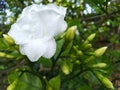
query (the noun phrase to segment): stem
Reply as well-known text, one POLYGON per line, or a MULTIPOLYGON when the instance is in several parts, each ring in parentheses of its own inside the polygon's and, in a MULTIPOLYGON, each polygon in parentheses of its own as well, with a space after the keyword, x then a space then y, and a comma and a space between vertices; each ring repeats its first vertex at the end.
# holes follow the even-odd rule
POLYGON ((53 63, 51 69, 51 75, 53 75, 56 64, 59 59, 59 58, 61 55, 64 49, 64 47, 65 45, 66 47, 65 42, 64 40, 64 44, 63 44, 61 49, 57 57, 55 59, 53 56, 52 61, 53 63))
POLYGON ((87 69, 83 70, 82 70, 75 74, 75 75, 67 77, 67 78, 62 81, 62 85, 63 84, 68 81, 77 77, 81 74, 86 71, 90 71, 87 69))
POLYGON ((30 68, 31 69, 33 74, 37 76, 38 76, 42 83, 43 89, 44 90, 46 89, 46 83, 44 79, 39 73, 40 72, 37 72, 34 68, 34 63, 29 61, 30 60, 26 59, 30 68))
POLYGON ((53 75, 56 64, 60 56, 61 55, 63 50, 62 51, 62 48, 60 52, 56 58, 52 58, 52 62, 53 62, 51 69, 51 75, 53 75))

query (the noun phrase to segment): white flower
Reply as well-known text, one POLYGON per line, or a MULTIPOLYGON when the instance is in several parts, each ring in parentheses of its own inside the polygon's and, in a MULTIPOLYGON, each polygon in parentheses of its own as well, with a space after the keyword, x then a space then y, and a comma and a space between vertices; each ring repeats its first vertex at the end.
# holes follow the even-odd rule
POLYGON ((14 42, 20 46, 20 52, 24 55, 26 55, 29 59, 29 60, 33 62, 38 60, 41 56, 48 58, 51 58, 54 54, 56 50, 56 43, 54 37, 55 36, 62 32, 64 32, 67 26, 67 24, 64 20, 64 19, 66 12, 66 8, 65 8, 61 6, 56 6, 55 4, 41 5, 42 6, 34 4, 32 5, 27 7, 23 9, 23 11, 21 15, 17 20, 15 24, 12 25, 10 31, 7 33, 16 41, 14 42))

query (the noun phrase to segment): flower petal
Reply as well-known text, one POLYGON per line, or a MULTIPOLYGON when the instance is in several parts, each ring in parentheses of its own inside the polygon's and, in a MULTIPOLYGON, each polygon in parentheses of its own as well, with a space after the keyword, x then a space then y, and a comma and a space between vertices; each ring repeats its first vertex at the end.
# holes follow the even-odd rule
POLYGON ((26 55, 29 59, 29 60, 33 62, 38 60, 46 51, 47 50, 47 46, 46 42, 42 39, 38 39, 40 40, 30 40, 32 41, 26 44, 20 45, 20 52, 24 55, 26 55))
POLYGON ((45 31, 46 35, 48 35, 52 34, 53 36, 57 35, 62 32, 66 30, 67 26, 67 24, 64 20, 64 16, 58 13, 57 12, 50 9, 44 11, 41 11, 39 14, 41 18, 40 17, 40 21, 44 24, 42 25, 45 25, 44 29, 45 27, 45 31))
POLYGON ((32 41, 28 43, 23 45, 20 45, 20 52, 24 55, 26 55, 29 59, 29 60, 33 62, 36 61, 42 56, 46 58, 51 58, 54 54, 56 50, 56 43, 54 39, 55 38, 53 38, 49 40, 48 38, 43 38, 45 39, 30 40, 32 41))
POLYGON ((35 4, 32 5, 27 7, 23 9, 23 11, 21 15, 15 24, 13 24, 9 32, 7 33, 12 37, 14 38, 12 39, 15 39, 16 44, 23 44, 27 42, 32 39, 44 38, 42 37, 46 36, 53 37, 58 34, 64 31, 65 31, 66 27, 67 27, 67 23, 64 21, 65 11, 66 13, 66 8, 60 7, 56 6, 58 5, 53 4, 49 4, 45 6, 45 5, 40 6, 35 4))
POLYGON ((29 41, 29 38, 28 38, 30 34, 30 32, 26 32, 21 30, 19 26, 18 26, 16 23, 12 25, 10 31, 8 32, 8 36, 9 35, 14 39, 16 44, 21 44, 25 43, 29 41))
POLYGON ((54 38, 50 40, 47 42, 47 49, 45 53, 44 52, 43 57, 47 58, 51 58, 55 53, 56 49, 56 43, 54 38))

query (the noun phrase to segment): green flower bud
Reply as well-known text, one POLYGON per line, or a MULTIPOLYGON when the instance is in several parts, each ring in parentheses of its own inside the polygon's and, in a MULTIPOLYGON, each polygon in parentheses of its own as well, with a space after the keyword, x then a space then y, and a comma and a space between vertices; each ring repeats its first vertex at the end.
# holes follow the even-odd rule
POLYGON ((6 58, 12 59, 15 58, 13 55, 6 55, 6 58))
POLYGON ((82 56, 83 56, 83 52, 80 50, 78 50, 77 53, 77 55, 82 56))
POLYGON ((69 65, 68 67, 65 63, 62 67, 63 74, 64 72, 67 76, 70 72, 69 69, 69 65))
POLYGON ((100 48, 94 51, 94 55, 97 57, 98 57, 102 56, 105 52, 107 48, 108 47, 104 47, 100 48))
POLYGON ((7 34, 3 34, 4 39, 8 42, 8 44, 12 45, 15 44, 14 40, 8 35, 7 34))
POLYGON ((62 69, 63 73, 67 75, 71 73, 70 72, 72 71, 72 64, 70 62, 64 61, 62 67, 62 69))
POLYGON ((106 87, 111 89, 114 90, 114 88, 112 82, 107 78, 105 76, 102 80, 102 82, 106 87))
POLYGON ((6 53, 2 52, 0 52, 0 57, 6 57, 6 53))
POLYGON ((76 60, 75 63, 79 65, 82 63, 78 60, 76 60))
POLYGON ((86 49, 86 47, 89 43, 90 44, 88 40, 85 40, 82 46, 83 46, 83 49, 86 49))
POLYGON ((107 64, 105 63, 96 63, 98 64, 93 64, 92 67, 97 68, 103 68, 107 66, 107 64))
POLYGON ((70 58, 76 58, 76 55, 72 54, 70 54, 70 58))
POLYGON ((73 48, 77 53, 78 56, 83 56, 83 52, 80 50, 78 50, 78 46, 73 46, 73 48))
POLYGON ((77 27, 78 26, 73 26, 69 28, 66 33, 66 38, 65 36, 66 40, 66 41, 70 41, 74 39, 75 34, 77 27))
POLYGON ((53 87, 48 84, 46 88, 46 90, 55 90, 52 88, 53 87))
POLYGON ((83 44, 84 47, 86 44, 89 44, 89 41, 85 40, 83 44))
POLYGON ((113 84, 112 83, 109 79, 105 77, 100 73, 96 71, 93 71, 93 72, 95 75, 100 81, 103 85, 109 89, 115 90, 114 89, 113 84))
POLYGON ((76 51, 78 51, 78 46, 73 46, 73 49, 76 51))
POLYGON ((90 35, 87 39, 87 41, 92 41, 94 38, 96 34, 94 33, 90 35))
POLYGON ((105 70, 99 69, 100 72, 103 73, 107 74, 108 72, 105 70))
POLYGON ((91 61, 95 59, 95 57, 93 56, 88 57, 85 61, 85 63, 89 63, 91 61))
POLYGON ((86 44, 84 47, 84 49, 90 49, 92 46, 92 44, 86 44))

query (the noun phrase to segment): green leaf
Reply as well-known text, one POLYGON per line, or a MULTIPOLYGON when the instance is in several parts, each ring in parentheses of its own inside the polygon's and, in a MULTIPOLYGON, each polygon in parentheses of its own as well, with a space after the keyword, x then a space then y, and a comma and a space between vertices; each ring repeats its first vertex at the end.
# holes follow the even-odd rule
POLYGON ((68 55, 69 51, 70 52, 73 45, 73 41, 72 41, 68 43, 65 43, 64 46, 63 50, 64 50, 61 55, 61 56, 65 56, 68 55))
POLYGON ((39 63, 40 63, 45 67, 51 67, 52 65, 52 61, 45 58, 41 57, 39 61, 39 63))
POLYGON ((57 40, 57 48, 56 52, 54 56, 56 58, 59 54, 64 43, 64 39, 60 39, 62 40, 57 40))
POLYGON ((16 79, 17 78, 18 78, 21 73, 22 72, 17 71, 19 70, 17 69, 13 71, 8 75, 8 80, 11 85, 16 79))
POLYGON ((22 76, 13 81, 12 84, 9 85, 7 89, 8 90, 42 90, 42 86, 41 81, 38 77, 30 73, 23 73, 22 76))
MULTIPOLYGON (((48 83, 51 86, 51 88, 53 88, 53 90, 60 90, 60 82, 62 81, 60 80, 60 75, 57 76, 53 78, 48 83)), ((51 90, 52 90, 52 89, 51 90)))
POLYGON ((80 86, 80 87, 76 89, 78 90, 92 90, 89 86, 85 85, 84 86, 80 86))

